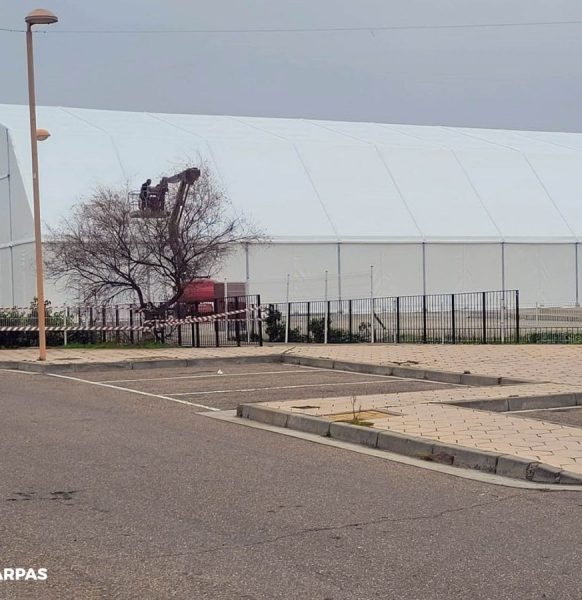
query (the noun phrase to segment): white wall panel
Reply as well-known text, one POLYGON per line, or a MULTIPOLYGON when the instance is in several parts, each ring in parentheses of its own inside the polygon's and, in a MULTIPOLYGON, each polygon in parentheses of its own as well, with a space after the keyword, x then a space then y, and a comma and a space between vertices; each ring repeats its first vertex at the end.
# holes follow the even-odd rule
POLYGON ((426 244, 425 248, 426 260, 426 275, 427 293, 448 293, 473 291, 496 290, 502 289, 502 283, 501 244, 426 244))
MULTIPOLYGON (((250 294, 260 294, 265 301, 284 301, 286 296, 286 286, 287 274, 290 274, 290 300, 320 299, 324 298, 324 274, 327 269, 331 278, 337 275, 337 246, 333 244, 272 244, 267 246, 250 245, 249 250, 250 284, 250 294)), ((337 290, 330 287, 329 293, 330 297, 337 297, 337 290)))
POLYGON ((422 294, 422 246, 418 244, 341 244, 342 296, 346 298, 368 297, 370 293, 370 266, 374 265, 374 296, 386 296, 416 294, 422 294))
POLYGON ((244 282, 246 277, 246 254, 243 246, 239 246, 236 250, 227 256, 222 263, 216 266, 211 275, 216 281, 224 281, 225 279, 229 282, 244 282))
POLYGON ((551 305, 565 303, 571 303, 575 301, 575 261, 574 244, 505 244, 506 284, 507 289, 518 289, 520 293, 520 300, 523 305, 532 305, 536 303, 551 305))

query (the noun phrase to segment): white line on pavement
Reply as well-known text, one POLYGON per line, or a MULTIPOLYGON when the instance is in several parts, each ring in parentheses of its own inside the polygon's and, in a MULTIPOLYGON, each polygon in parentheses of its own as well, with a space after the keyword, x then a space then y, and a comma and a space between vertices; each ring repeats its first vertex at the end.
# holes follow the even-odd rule
MULTIPOLYGON (((132 379, 106 380, 101 381, 101 383, 128 383, 146 381, 157 381, 183 379, 195 379, 225 377, 242 377, 260 375, 285 374, 306 374, 306 371, 297 371, 289 369, 291 370, 277 371, 253 372, 249 373, 244 372, 238 373, 226 373, 219 375, 213 371, 212 374, 198 375, 191 375, 167 377, 132 379)), ((328 371, 328 369, 314 369, 311 371, 328 371)))
POLYGON ((294 389, 303 388, 318 387, 341 386, 353 385, 372 384, 378 384, 378 380, 374 380, 370 381, 350 382, 322 383, 306 384, 298 385, 280 386, 257 388, 235 389, 194 392, 174 393, 168 395, 173 396, 180 396, 203 395, 228 393, 243 392, 250 392, 272 390, 294 389))
POLYGON ((32 375, 36 375, 40 374, 38 372, 26 371, 14 369, 0 369, 0 371, 12 373, 23 374, 32 375))
POLYGON ((50 376, 84 383, 112 389, 120 391, 128 392, 150 397, 168 400, 173 402, 196 407, 211 411, 219 411, 220 409, 175 398, 170 397, 165 395, 155 394, 113 385, 100 382, 96 382, 74 377, 56 374, 46 374, 50 376))
MULTIPOLYGON (((394 380, 410 381, 414 381, 440 385, 459 387, 469 387, 466 385, 425 379, 418 377, 405 377, 390 375, 385 375, 346 370, 342 369, 322 368, 311 367, 306 365, 300 365, 306 369, 323 370, 331 372, 343 373, 355 375, 365 375, 370 377, 387 378, 394 380)), ((294 363, 286 363, 290 365, 294 363)))

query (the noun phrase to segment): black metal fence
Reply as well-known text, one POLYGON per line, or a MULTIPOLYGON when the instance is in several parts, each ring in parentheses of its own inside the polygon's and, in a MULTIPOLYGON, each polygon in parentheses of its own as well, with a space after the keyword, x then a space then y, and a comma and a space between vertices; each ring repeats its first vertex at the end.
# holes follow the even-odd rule
MULTIPOLYGON (((152 304, 143 310, 131 304, 95 306, 68 306, 54 307, 48 304, 46 310, 47 344, 53 346, 76 344, 131 344, 156 343, 198 347, 256 345, 262 345, 262 325, 260 303, 260 296, 256 295, 220 297, 209 301, 175 305, 169 309, 161 310, 159 305, 152 304)), ((38 343, 38 309, 34 306, 26 308, 0 308, 0 347, 16 347, 33 346, 38 343)))
POLYGON ((264 311, 265 334, 271 342, 320 343, 364 342, 397 343, 514 343, 520 342, 519 305, 519 293, 515 290, 466 293, 318 301, 269 304, 264 311))

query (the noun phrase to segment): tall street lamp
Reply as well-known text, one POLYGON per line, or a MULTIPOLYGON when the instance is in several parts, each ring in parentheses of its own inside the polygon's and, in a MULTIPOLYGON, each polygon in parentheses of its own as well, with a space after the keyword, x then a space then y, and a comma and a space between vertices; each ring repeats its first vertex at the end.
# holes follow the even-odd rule
POLYGON ((38 312, 39 348, 39 361, 46 361, 45 301, 44 292, 43 261, 41 227, 38 167, 37 139, 43 140, 49 136, 47 130, 37 130, 36 123, 36 109, 34 75, 32 26, 37 25, 46 25, 56 23, 59 19, 51 12, 44 9, 35 9, 26 16, 27 30, 26 34, 28 73, 28 83, 32 163, 34 213, 35 243, 36 280, 38 312))

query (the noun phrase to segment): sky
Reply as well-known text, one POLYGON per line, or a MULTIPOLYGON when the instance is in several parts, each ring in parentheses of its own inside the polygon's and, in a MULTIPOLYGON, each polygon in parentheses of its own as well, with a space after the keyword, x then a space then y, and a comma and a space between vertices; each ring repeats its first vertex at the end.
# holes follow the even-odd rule
MULTIPOLYGON (((139 111, 284 117, 376 122, 582 132, 582 3, 572 0, 336 0, 102 0, 95 3, 77 0, 40 0, 61 20, 35 36, 38 104, 139 111), (432 28, 445 25, 533 23, 579 20, 576 24, 519 26, 432 28), (361 28, 357 31, 256 32, 260 29, 307 29, 361 28), (236 33, 191 33, 182 30, 256 30, 236 33), (381 27, 423 26, 419 28, 381 30, 381 27), (167 33, 143 33, 163 29, 167 33)), ((27 103, 25 42, 23 33, 0 31, 0 103, 27 103)), ((0 28, 23 29, 26 12, 39 6, 36 0, 0 0, 0 28)))

